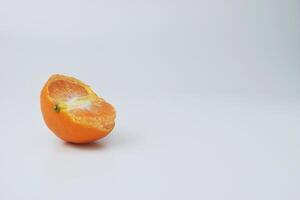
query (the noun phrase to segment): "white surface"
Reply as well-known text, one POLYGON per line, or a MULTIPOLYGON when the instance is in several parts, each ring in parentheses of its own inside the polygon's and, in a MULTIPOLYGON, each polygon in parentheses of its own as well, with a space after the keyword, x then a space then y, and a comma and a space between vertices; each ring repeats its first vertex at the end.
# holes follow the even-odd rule
POLYGON ((296 200, 300 199, 299 187, 300 183, 300 77, 299 2, 295 1, 188 1, 64 1, 0 1, 0 83, 1 97, 0 200, 29 199, 149 199, 174 199, 279 200, 283 199, 296 200), (62 142, 49 131, 42 120, 39 105, 39 92, 47 78, 54 73, 61 73, 75 76, 90 85, 96 92, 115 105, 117 112, 117 125, 111 135, 95 144, 76 146, 62 142))

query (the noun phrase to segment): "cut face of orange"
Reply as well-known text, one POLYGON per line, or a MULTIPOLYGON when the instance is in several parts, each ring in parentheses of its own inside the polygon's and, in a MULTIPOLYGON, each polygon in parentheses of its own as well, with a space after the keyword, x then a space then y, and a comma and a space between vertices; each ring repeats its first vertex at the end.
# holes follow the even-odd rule
POLYGON ((74 143, 86 143, 95 141, 107 135, 114 128, 116 115, 115 111, 112 105, 107 102, 102 98, 97 96, 88 85, 87 85, 75 78, 61 75, 52 75, 46 83, 41 92, 41 108, 44 119, 47 125, 57 136, 66 141, 74 143))

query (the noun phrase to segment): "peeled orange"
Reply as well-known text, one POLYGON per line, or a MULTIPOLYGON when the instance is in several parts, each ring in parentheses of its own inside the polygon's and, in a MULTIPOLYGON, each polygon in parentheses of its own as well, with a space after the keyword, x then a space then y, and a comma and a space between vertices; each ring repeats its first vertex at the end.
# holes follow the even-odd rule
POLYGON ((41 110, 43 115, 44 120, 49 129, 53 131, 58 137, 65 141, 75 143, 87 143, 95 141, 106 136, 111 132, 115 125, 116 112, 113 106, 100 97, 95 94, 90 87, 77 79, 72 77, 61 75, 52 75, 46 83, 43 88, 40 95, 41 110))

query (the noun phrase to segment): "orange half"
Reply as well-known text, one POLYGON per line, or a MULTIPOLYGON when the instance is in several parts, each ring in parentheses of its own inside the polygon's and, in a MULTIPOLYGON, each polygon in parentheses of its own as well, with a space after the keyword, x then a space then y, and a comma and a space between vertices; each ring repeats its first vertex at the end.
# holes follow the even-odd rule
POLYGON ((87 85, 75 78, 62 75, 52 75, 42 89, 40 98, 41 108, 44 120, 48 127, 60 138, 68 142, 77 143, 87 143, 92 142, 104 137, 110 133, 114 127, 116 115, 114 107, 102 98, 97 96, 88 85, 87 85))

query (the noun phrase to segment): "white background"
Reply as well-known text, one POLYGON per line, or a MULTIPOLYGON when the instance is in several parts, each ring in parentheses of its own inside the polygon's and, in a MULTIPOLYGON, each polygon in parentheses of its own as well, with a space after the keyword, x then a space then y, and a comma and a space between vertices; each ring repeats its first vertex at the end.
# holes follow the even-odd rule
POLYGON ((296 0, 230 0, 226 1, 166 0, 142 1, 134 0, 122 1, 118 0, 106 1, 87 0, 9 1, 0 0, 0 80, 1 102, 0 187, 0 200, 29 199, 128 199, 132 200, 149 199, 264 200, 300 200, 300 194, 300 46, 300 3, 296 0), (97 143, 80 146, 64 143, 53 135, 44 124, 39 107, 39 92, 49 76, 54 73, 72 75, 91 85, 93 89, 116 107, 117 113, 116 127, 110 135, 97 143))

